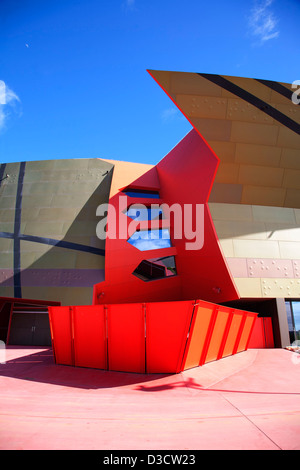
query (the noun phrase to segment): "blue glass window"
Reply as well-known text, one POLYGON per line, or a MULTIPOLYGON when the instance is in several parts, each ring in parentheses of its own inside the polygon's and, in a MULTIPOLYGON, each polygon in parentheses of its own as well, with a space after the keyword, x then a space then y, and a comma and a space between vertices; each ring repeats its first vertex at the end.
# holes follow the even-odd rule
POLYGON ((129 209, 125 212, 127 216, 134 220, 141 221, 160 219, 163 218, 163 212, 161 208, 157 207, 152 207, 140 206, 136 204, 128 208, 129 209))
POLYGON ((128 197, 144 198, 159 199, 160 197, 158 192, 156 191, 139 190, 135 189, 126 189, 121 192, 125 193, 128 197))
POLYGON ((168 248, 172 246, 171 243, 170 234, 168 229, 156 229, 154 230, 148 230, 136 231, 127 241, 135 247, 141 251, 155 250, 157 249, 168 248))

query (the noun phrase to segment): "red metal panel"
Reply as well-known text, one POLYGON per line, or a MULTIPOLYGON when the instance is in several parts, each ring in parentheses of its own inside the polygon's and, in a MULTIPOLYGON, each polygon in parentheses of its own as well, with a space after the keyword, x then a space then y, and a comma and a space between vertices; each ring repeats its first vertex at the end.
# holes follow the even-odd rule
POLYGON ((98 306, 81 306, 73 307, 73 324, 74 346, 74 358, 75 366, 96 368, 103 369, 107 369, 106 352, 106 329, 104 308, 103 304, 98 306))
POLYGON ((227 310, 221 308, 217 310, 217 315, 212 335, 210 342, 205 360, 205 363, 213 361, 217 359, 219 354, 220 349, 222 344, 223 337, 229 316, 230 312, 227 310))
POLYGON ((250 313, 247 315, 252 316, 253 320, 252 325, 251 325, 247 341, 246 342, 245 350, 249 349, 248 348, 249 341, 250 341, 253 330, 254 327, 257 319, 258 313, 250 313))
POLYGON ((264 331, 263 318, 257 318, 249 341, 248 348, 254 348, 252 349, 261 348, 265 348, 265 338, 264 331))
POLYGON ((274 340, 272 324, 272 318, 270 317, 265 317, 263 318, 264 326, 265 338, 266 346, 264 347, 269 348, 274 348, 274 340))
MULTIPOLYGON (((223 355, 228 338, 231 327, 232 322, 233 318, 234 310, 232 309, 228 309, 228 316, 224 331, 219 350, 218 354, 217 359, 221 359, 223 356, 223 355)), ((222 311, 224 308, 223 306, 222 311)))
POLYGON ((212 313, 205 340, 203 348, 200 359, 199 365, 202 366, 205 362, 206 357, 210 343, 213 332, 217 317, 217 305, 216 305, 212 313))
MULTIPOLYGON (((144 373, 176 373, 247 349, 257 314, 228 308, 198 300, 192 301, 162 302, 89 306, 65 307, 49 307, 49 316, 54 356, 57 364, 62 364, 113 370, 144 373)), ((272 345, 272 326, 271 319, 267 318, 264 323, 268 345, 272 345)))
POLYGON ((12 317, 14 305, 13 301, 10 305, 10 308, 9 319, 7 333, 7 344, 9 344, 9 339, 11 327, 12 317))
POLYGON ((274 341, 272 325, 272 317, 260 317, 256 318, 253 329, 251 335, 249 339, 248 348, 274 348, 274 341))
POLYGON ((243 329, 237 349, 237 353, 243 351, 247 349, 248 342, 251 336, 251 333, 256 319, 256 315, 254 314, 245 313, 246 317, 246 318, 243 329))
POLYGON ((193 309, 193 301, 180 301, 176 302, 147 303, 146 308, 146 369, 147 373, 175 373, 180 371, 184 352, 187 341, 187 336, 191 321, 193 309))
POLYGON ((134 372, 145 373, 145 321, 144 304, 138 303, 136 304, 113 304, 107 306, 108 349, 108 366, 109 370, 134 372))
POLYGON ((194 311, 192 325, 189 334, 188 345, 187 345, 183 369, 185 370, 190 368, 199 366, 201 357, 205 343, 211 319, 215 308, 215 304, 210 304, 205 302, 197 301, 194 311))
POLYGON ((243 317, 242 313, 236 313, 234 310, 227 338, 225 344, 224 351, 223 349, 222 357, 225 357, 233 354, 234 352, 234 348, 237 338, 239 330, 243 317))
POLYGON ((70 307, 63 307, 48 307, 49 314, 51 335, 54 355, 56 364, 60 364, 69 365, 73 365, 72 348, 71 320, 70 307))

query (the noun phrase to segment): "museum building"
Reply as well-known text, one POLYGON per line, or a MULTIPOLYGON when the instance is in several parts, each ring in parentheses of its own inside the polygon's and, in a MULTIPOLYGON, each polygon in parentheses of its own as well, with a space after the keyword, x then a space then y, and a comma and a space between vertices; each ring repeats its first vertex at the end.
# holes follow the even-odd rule
POLYGON ((290 84, 256 79, 184 72, 147 71, 192 125, 192 129, 156 166, 100 158, 47 160, 0 164, 0 340, 9 345, 53 346, 56 363, 114 370, 141 372, 176 372, 233 354, 248 348, 283 348, 300 339, 300 107, 292 97, 295 91, 290 84), (178 236, 175 229, 192 219, 194 224, 178 236), (107 236, 98 236, 105 225, 107 236))

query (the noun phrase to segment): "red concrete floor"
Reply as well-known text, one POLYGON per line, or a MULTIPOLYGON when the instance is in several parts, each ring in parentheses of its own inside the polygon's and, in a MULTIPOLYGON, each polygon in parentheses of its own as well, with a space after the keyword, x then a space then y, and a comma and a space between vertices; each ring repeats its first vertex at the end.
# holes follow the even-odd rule
POLYGON ((6 351, 6 364, 0 364, 0 450, 60 450, 86 449, 107 450, 173 450, 282 450, 300 449, 300 355, 286 350, 251 350, 175 375, 144 375, 60 366, 54 364, 51 349, 19 347, 9 347, 6 351))

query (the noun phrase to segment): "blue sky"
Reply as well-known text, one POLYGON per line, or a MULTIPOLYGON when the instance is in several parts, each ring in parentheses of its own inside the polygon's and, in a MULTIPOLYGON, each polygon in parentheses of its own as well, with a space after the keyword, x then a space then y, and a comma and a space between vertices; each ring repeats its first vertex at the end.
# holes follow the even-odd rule
POLYGON ((299 60, 299 32, 300 0, 230 0, 226 1, 170 0, 0 0, 0 161, 5 162, 70 158, 103 158, 155 164, 179 142, 190 129, 190 125, 146 71, 148 69, 211 73, 267 79, 291 83, 300 79, 299 60))

